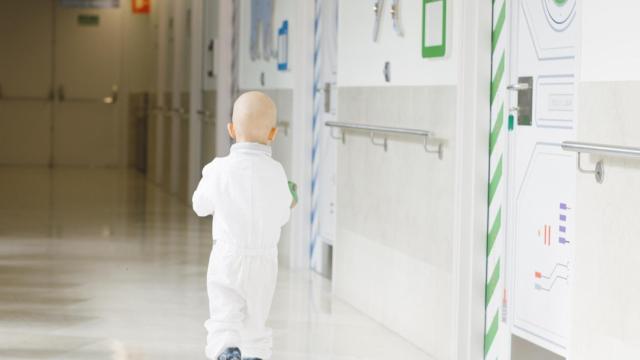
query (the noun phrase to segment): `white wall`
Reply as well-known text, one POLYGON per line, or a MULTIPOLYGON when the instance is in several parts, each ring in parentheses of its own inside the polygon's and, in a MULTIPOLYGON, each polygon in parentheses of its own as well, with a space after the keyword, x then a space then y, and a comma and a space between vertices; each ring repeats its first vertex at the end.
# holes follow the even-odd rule
POLYGON ((400 15, 404 36, 400 37, 394 32, 390 14, 390 1, 386 1, 382 16, 377 43, 372 41, 374 21, 372 1, 358 0, 340 1, 339 16, 338 60, 339 66, 338 82, 340 86, 370 86, 387 85, 382 74, 385 61, 391 62, 391 81, 389 85, 456 85, 457 55, 453 49, 455 41, 459 40, 459 23, 455 18, 456 8, 460 8, 460 2, 448 1, 448 15, 447 52, 444 58, 425 59, 421 57, 422 29, 422 1, 401 1, 400 15))
MULTIPOLYGON (((637 270, 640 251, 640 229, 637 212, 640 201, 640 161, 605 158, 605 180, 603 185, 597 184, 592 175, 577 174, 577 230, 575 246, 575 274, 572 286, 572 306, 570 359, 588 360, 593 359, 640 359, 640 274, 637 270)), ((640 124, 637 113, 637 103, 640 96, 640 46, 637 35, 640 31, 640 25, 635 16, 640 9, 636 1, 624 0, 615 4, 587 1, 581 3, 580 13, 582 17, 581 63, 578 93, 579 102, 578 113, 579 118, 578 141, 592 142, 617 145, 640 146, 640 124)), ((593 167, 596 157, 585 157, 584 167, 593 167)))
POLYGON ((640 34, 640 22, 636 16, 640 11, 640 4, 634 0, 618 0, 614 4, 604 1, 582 1, 579 15, 582 19, 582 25, 581 81, 621 81, 640 80, 640 46, 638 46, 638 34, 640 34))

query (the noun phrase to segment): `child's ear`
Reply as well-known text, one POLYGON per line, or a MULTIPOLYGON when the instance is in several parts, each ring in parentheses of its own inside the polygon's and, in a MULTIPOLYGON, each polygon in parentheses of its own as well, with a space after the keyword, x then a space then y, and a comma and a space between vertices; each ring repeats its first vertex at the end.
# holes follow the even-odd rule
POLYGON ((232 122, 230 122, 227 124, 227 128, 229 136, 233 139, 236 139, 236 134, 234 126, 232 122))
POLYGON ((275 138, 278 132, 278 128, 277 127, 273 127, 269 132, 268 136, 268 140, 271 141, 273 141, 275 138))

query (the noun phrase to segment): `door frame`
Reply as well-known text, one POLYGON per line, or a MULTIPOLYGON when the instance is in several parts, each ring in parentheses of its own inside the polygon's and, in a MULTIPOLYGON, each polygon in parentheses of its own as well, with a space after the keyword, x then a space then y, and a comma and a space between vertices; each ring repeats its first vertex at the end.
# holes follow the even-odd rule
POLYGON ((484 358, 485 292, 487 215, 488 217, 487 197, 489 165, 490 101, 491 65, 492 1, 474 1, 457 8, 461 13, 460 39, 455 42, 455 50, 458 54, 458 72, 456 129, 454 182, 455 194, 454 200, 453 243, 453 260, 452 273, 454 297, 453 312, 455 317, 451 329, 452 346, 451 359, 475 360, 484 358))

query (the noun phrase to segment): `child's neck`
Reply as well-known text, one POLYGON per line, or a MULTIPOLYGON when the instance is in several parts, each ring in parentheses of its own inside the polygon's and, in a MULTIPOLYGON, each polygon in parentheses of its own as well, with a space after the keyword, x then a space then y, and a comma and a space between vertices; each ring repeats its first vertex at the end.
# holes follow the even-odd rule
POLYGON ((265 141, 250 139, 246 139, 238 138, 237 140, 236 138, 236 143, 251 143, 265 145, 270 145, 270 143, 269 141, 265 141))

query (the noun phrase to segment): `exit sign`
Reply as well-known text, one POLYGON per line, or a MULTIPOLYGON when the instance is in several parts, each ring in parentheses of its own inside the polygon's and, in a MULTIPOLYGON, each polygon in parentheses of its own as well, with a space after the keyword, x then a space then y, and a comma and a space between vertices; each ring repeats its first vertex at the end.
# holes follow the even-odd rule
POLYGON ((99 26, 100 20, 100 19, 99 15, 91 14, 81 14, 77 16, 77 22, 79 26, 99 26))
POLYGON ((135 14, 149 14, 150 12, 150 1, 152 0, 133 0, 131 1, 132 7, 132 12, 135 14))

